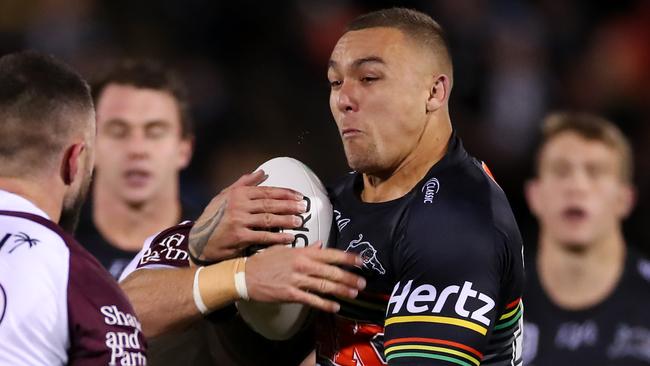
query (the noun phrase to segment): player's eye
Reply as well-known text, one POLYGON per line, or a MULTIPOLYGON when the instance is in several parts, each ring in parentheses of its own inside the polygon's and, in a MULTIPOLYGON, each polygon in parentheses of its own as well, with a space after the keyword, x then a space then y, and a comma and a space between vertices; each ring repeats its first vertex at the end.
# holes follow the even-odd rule
POLYGON ((329 80, 330 88, 335 89, 339 88, 342 84, 342 81, 338 80, 329 80))
POLYGON ((155 123, 146 127, 146 135, 148 138, 157 139, 163 137, 167 134, 169 130, 169 126, 167 124, 161 123, 155 123))
POLYGON ((597 164, 591 164, 586 167, 586 171, 588 175, 591 179, 597 179, 601 177, 606 173, 608 169, 605 166, 597 164))
POLYGON ((109 122, 104 129, 105 134, 111 138, 118 139, 124 138, 129 134, 129 129, 127 125, 123 123, 119 122, 109 122))
POLYGON ((380 78, 373 76, 365 76, 360 79, 362 83, 366 84, 370 84, 378 80, 380 78))
POLYGON ((556 177, 559 178, 565 178, 570 175, 571 171, 571 168, 569 164, 563 163, 555 163, 557 164, 552 164, 549 168, 551 174, 556 177))

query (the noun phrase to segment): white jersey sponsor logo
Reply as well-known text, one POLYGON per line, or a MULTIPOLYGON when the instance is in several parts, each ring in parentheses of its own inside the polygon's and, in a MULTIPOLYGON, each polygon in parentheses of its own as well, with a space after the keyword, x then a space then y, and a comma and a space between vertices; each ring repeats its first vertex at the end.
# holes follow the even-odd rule
POLYGON ((466 280, 462 286, 451 285, 443 289, 438 293, 437 288, 429 284, 424 284, 412 289, 413 280, 409 280, 400 290, 400 281, 395 285, 390 298, 387 311, 390 314, 398 314, 405 307, 408 314, 437 313, 443 312, 444 307, 454 301, 449 298, 454 295, 456 299, 454 306, 454 312, 461 317, 470 318, 487 326, 491 323, 490 319, 486 316, 495 306, 495 302, 492 298, 485 294, 472 289, 473 283, 466 280), (467 301, 471 298, 480 302, 480 307, 474 310, 470 310, 466 309, 467 301))
POLYGON ((38 244, 40 240, 29 236, 29 235, 23 232, 16 233, 6 233, 0 240, 0 248, 7 245, 9 254, 22 247, 26 247, 30 249, 38 244))
POLYGON ((164 259, 169 260, 186 260, 190 257, 186 250, 180 248, 185 238, 185 235, 177 233, 166 237, 159 242, 148 247, 144 252, 140 261, 140 266, 149 263, 159 262, 164 259))
POLYGON ((592 346, 596 345, 599 336, 599 332, 597 324, 593 320, 589 320, 583 323, 571 322, 561 324, 556 334, 555 341, 555 347, 567 349, 574 351, 584 346, 592 346))
POLYGON ((141 331, 141 324, 134 315, 120 311, 116 305, 101 306, 100 311, 104 317, 104 323, 110 326, 118 326, 127 327, 133 331, 110 331, 106 332, 105 344, 111 351, 111 359, 109 365, 146 365, 146 357, 139 351, 143 348, 139 340, 139 335, 141 331))
POLYGON ((421 190, 424 194, 424 198, 423 203, 433 203, 433 198, 434 200, 435 196, 439 191, 440 185, 438 178, 431 178, 424 184, 421 190))
POLYGON ((609 358, 614 359, 628 357, 640 359, 646 362, 650 362, 650 329, 643 327, 634 327, 624 324, 619 324, 614 337, 614 342, 608 347, 607 354, 609 358))

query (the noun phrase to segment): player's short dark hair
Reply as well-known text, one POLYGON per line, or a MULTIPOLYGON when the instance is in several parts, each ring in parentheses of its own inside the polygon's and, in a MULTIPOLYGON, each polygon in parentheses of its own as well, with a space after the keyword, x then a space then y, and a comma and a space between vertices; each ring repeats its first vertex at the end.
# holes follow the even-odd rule
POLYGON ((93 104, 89 86, 79 74, 63 63, 50 56, 31 51, 26 51, 6 55, 0 58, 0 175, 11 176, 21 176, 38 174, 42 170, 57 159, 72 135, 87 133, 91 127, 88 123, 89 117, 94 118, 93 104))
POLYGON ((360 16, 351 22, 345 31, 352 31, 380 27, 397 28, 409 37, 433 51, 435 55, 441 58, 442 64, 449 68, 450 73, 453 71, 452 62, 445 33, 439 23, 434 20, 428 15, 422 12, 408 8, 392 7, 394 8, 383 9, 371 12, 360 16))
POLYGON ((540 159, 540 155, 544 146, 559 135, 567 132, 571 132, 577 134, 586 140, 597 141, 617 151, 620 156, 621 162, 621 176, 625 182, 631 182, 634 174, 633 161, 633 155, 630 143, 623 133, 615 124, 604 118, 592 114, 576 112, 556 112, 550 114, 545 117, 542 123, 541 140, 538 150, 537 157, 537 171, 539 171, 540 159))
POLYGON ((193 125, 189 109, 188 94, 186 86, 178 75, 172 69, 161 62, 149 59, 125 59, 115 63, 102 72, 92 83, 93 96, 96 104, 107 86, 111 84, 126 85, 142 89, 151 89, 166 92, 172 95, 176 101, 179 109, 181 126, 181 134, 184 139, 193 135, 193 125))

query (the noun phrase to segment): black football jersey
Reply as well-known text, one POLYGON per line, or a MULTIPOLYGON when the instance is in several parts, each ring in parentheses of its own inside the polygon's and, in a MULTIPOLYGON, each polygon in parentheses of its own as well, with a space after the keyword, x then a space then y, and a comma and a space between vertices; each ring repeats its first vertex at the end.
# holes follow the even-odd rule
POLYGON ((335 211, 335 238, 329 246, 360 254, 364 260, 364 266, 358 270, 367 278, 367 288, 354 300, 338 299, 342 306, 337 315, 321 315, 317 322, 317 361, 319 365, 457 365, 466 366, 489 365, 521 365, 521 330, 523 307, 521 300, 524 276, 521 236, 505 194, 495 182, 485 165, 468 154, 455 134, 450 140, 447 153, 408 194, 398 199, 381 203, 363 203, 360 198, 363 183, 361 174, 351 173, 330 191, 335 211))
POLYGON ((526 366, 573 366, 584 365, 631 366, 650 365, 650 262, 631 251, 627 255, 624 271, 618 285, 610 296, 602 302, 590 308, 578 311, 565 310, 554 304, 545 293, 541 286, 536 272, 534 258, 527 262, 527 280, 524 298, 527 305, 524 323, 524 358, 526 366))

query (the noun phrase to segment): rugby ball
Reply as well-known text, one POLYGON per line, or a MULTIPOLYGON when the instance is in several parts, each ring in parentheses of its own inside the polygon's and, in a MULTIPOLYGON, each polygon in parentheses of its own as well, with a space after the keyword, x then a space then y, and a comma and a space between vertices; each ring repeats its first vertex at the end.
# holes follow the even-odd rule
MULTIPOLYGON (((308 167, 298 160, 287 157, 277 157, 266 162, 257 168, 264 171, 269 177, 260 185, 289 188, 304 194, 307 205, 307 211, 301 215, 302 225, 298 228, 290 230, 281 230, 296 235, 291 247, 304 247, 320 240, 325 247, 328 242, 333 216, 333 209, 325 188, 320 180, 308 167)), ((285 340, 290 338, 301 329, 308 317, 310 310, 309 306, 293 303, 264 303, 253 301, 240 301, 236 304, 240 314, 246 323, 254 330, 266 338, 273 340, 285 340)))

